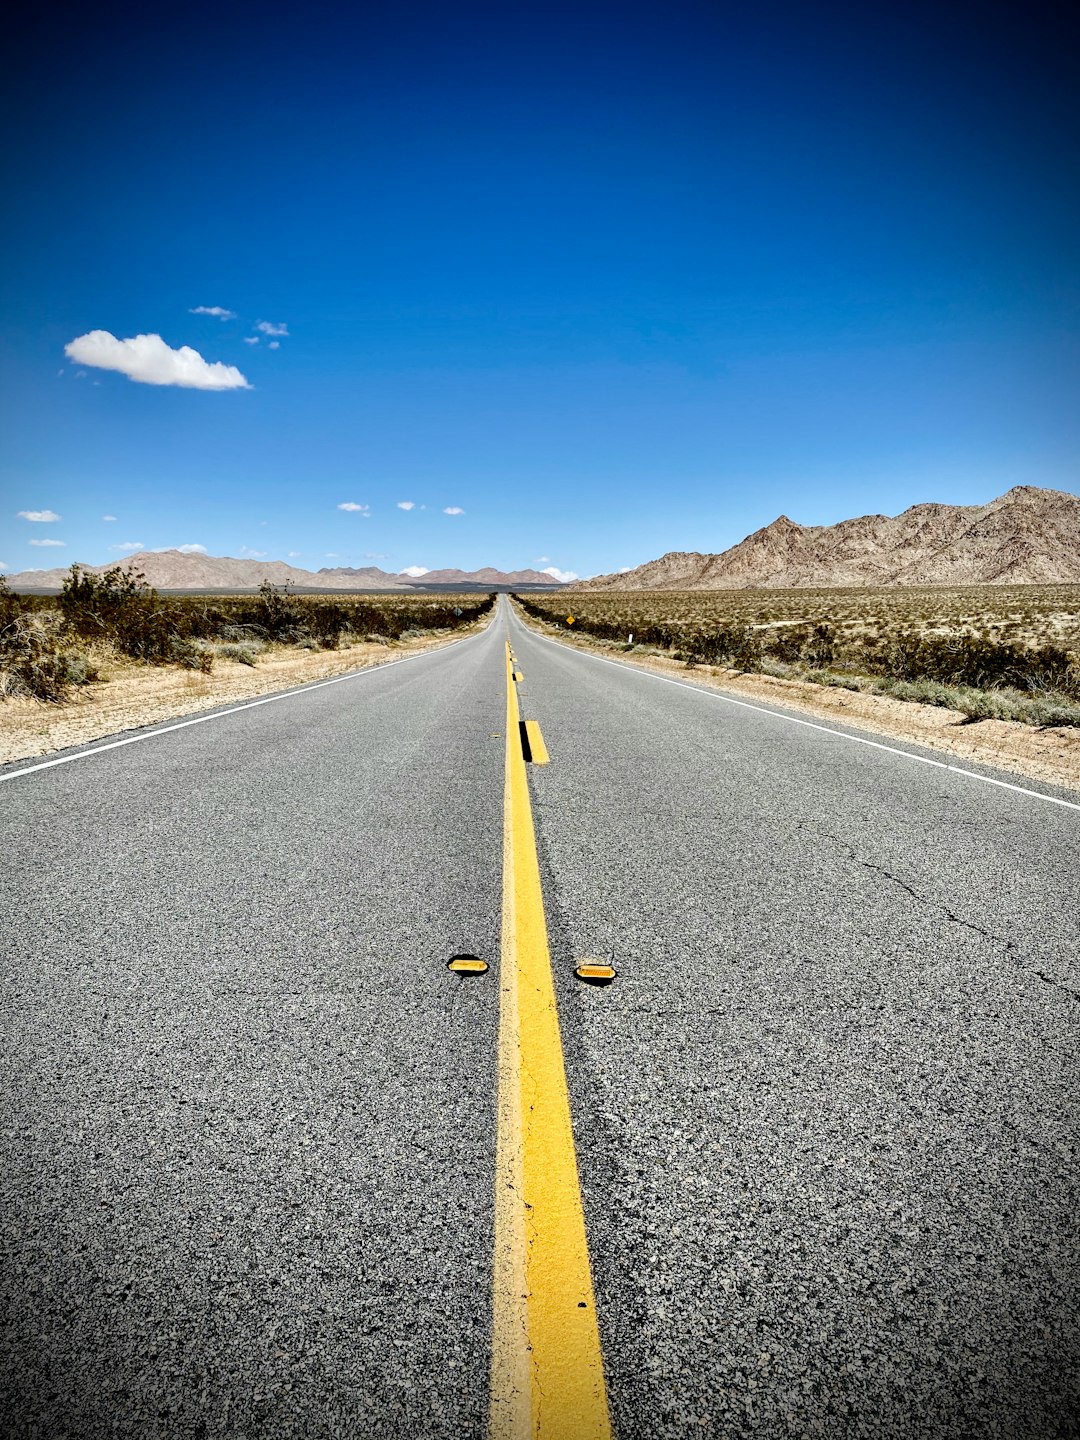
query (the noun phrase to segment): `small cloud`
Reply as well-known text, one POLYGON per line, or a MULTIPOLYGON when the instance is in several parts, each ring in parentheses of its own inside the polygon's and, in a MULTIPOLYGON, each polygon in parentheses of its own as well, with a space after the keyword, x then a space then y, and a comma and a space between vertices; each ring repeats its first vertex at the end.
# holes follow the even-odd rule
POLYGON ((535 558, 534 564, 542 565, 550 562, 550 557, 544 556, 535 558))
POLYGON ((575 572, 562 570, 554 566, 550 566, 543 569, 541 573, 548 575, 553 579, 561 583, 568 583, 579 578, 575 572))
POLYGON ((0 561, 0 572, 6 571, 10 569, 9 565, 5 562, 0 561))
POLYGON ((106 514, 101 517, 104 522, 115 522, 118 518, 115 516, 110 514, 106 514))
POLYGON ((213 316, 223 320, 236 319, 236 313, 219 306, 199 306, 191 309, 189 313, 203 315, 213 316))
POLYGON ((239 557, 244 558, 265 558, 268 552, 252 549, 243 545, 238 552, 239 557))
POLYGON ((108 548, 113 552, 122 553, 130 553, 139 551, 144 548, 144 542, 125 542, 112 545, 108 548))
POLYGON ((350 501, 340 503, 337 508, 342 511, 358 513, 366 517, 370 517, 370 505, 350 501))
POLYGON ((59 521, 63 517, 48 509, 38 511, 32 511, 26 510, 18 512, 19 518, 34 522, 49 523, 59 521))
POLYGON ((326 552, 325 558, 340 558, 338 552, 326 552))
POLYGON ((292 550, 287 553, 288 558, 300 558, 303 552, 293 551, 292 550))
POLYGON ((413 578, 418 578, 430 572, 428 567, 416 566, 410 566, 403 569, 398 573, 413 578))
POLYGON ((201 544, 192 543, 166 548, 175 548, 179 553, 186 554, 208 554, 207 547, 201 544))
POLYGON ((65 354, 77 362, 91 367, 121 372, 137 383, 207 390, 226 390, 251 387, 239 370, 222 362, 208 362, 193 348, 185 346, 173 350, 158 334, 142 334, 122 340, 103 330, 96 330, 79 337, 65 346, 65 354))
POLYGON ((245 336, 244 339, 244 343, 254 346, 259 344, 259 336, 245 336))
POLYGON ((633 567, 629 566, 623 566, 618 569, 616 573, 629 573, 633 567))
POLYGON ((57 539, 49 538, 44 538, 38 539, 36 538, 29 541, 29 545, 40 547, 62 547, 67 543, 57 539))
POLYGON ((396 502, 398 507, 404 511, 409 511, 415 508, 415 502, 411 501, 396 502))
POLYGON ((461 507, 455 506, 445 507, 444 506, 443 513, 447 515, 454 516, 461 515, 465 513, 461 507))
POLYGON ((287 324, 276 324, 271 322, 261 321, 256 325, 256 329, 267 336, 272 336, 285 337, 289 335, 287 324))
POLYGON ((268 348, 272 350, 280 349, 280 341, 272 340, 269 344, 268 348))
POLYGON ((63 367, 57 371, 57 378, 62 377, 65 372, 63 367))
POLYGON ((384 560, 389 558, 388 554, 380 552, 364 552, 362 558, 370 560, 384 560))

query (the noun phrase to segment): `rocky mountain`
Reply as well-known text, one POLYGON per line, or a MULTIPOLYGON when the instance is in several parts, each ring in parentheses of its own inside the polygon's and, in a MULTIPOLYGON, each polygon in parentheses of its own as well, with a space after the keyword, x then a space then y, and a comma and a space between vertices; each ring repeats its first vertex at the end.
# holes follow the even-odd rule
POLYGON ((550 575, 530 569, 504 573, 489 567, 472 572, 466 572, 455 569, 448 569, 428 572, 419 578, 418 584, 450 584, 473 583, 484 585, 500 584, 543 585, 558 588, 558 582, 553 581, 550 575))
MULTIPOLYGON (((110 564, 143 573, 148 583, 159 590, 236 591, 255 589, 266 579, 277 585, 291 584, 296 589, 409 591, 431 584, 474 584, 479 588, 492 585, 543 584, 555 587, 551 577, 532 570, 505 573, 491 568, 470 572, 458 570, 431 571, 419 578, 389 573, 375 567, 334 567, 313 572, 278 561, 218 557, 174 550, 139 552, 110 564)), ((70 569, 66 567, 26 571, 4 577, 13 589, 59 590, 70 569)), ((98 575, 112 567, 108 564, 82 567, 98 575)))
POLYGON ((722 553, 672 552, 625 573, 600 576, 573 584, 569 589, 712 589, 1063 583, 1080 583, 1080 495, 1030 486, 1017 486, 984 506, 957 506, 931 502, 912 506, 898 516, 868 515, 825 526, 802 526, 784 515, 722 553))

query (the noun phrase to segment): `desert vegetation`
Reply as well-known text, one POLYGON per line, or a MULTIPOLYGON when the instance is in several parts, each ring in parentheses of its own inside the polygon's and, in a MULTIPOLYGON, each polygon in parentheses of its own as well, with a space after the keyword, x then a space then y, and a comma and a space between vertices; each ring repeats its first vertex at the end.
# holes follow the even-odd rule
POLYGON ((568 630, 567 615, 574 615, 573 630, 623 649, 667 655, 692 667, 706 665, 800 679, 953 708, 974 721, 987 718, 1014 719, 1037 725, 1080 725, 1080 585, 1048 585, 902 589, 758 590, 674 592, 582 592, 560 596, 516 595, 515 600, 530 616, 568 630))
POLYGON ((469 625, 493 606, 493 594, 430 596, 414 594, 299 596, 265 582, 256 595, 165 597, 148 585, 141 574, 118 566, 100 575, 73 565, 58 597, 13 594, 0 576, 0 698, 24 694, 51 703, 63 702, 113 664, 173 666, 209 673, 219 658, 253 666, 269 648, 336 649, 361 641, 389 644, 420 635, 451 631, 469 625))

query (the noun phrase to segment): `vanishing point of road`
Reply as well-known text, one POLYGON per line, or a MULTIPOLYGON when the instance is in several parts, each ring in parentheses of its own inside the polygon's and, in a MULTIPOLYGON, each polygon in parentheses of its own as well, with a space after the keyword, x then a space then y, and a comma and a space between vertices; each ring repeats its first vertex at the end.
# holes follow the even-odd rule
POLYGON ((439 651, 0 773, 4 884, 1 1433, 38 1440, 306 1440, 415 1437, 657 1440, 661 1437, 1065 1437, 1080 1434, 1080 864, 1080 804, 1068 793, 883 743, 573 650, 527 630, 503 598, 488 629, 439 651), (606 986, 576 977, 583 961, 617 972, 606 986), (453 955, 474 956, 489 968, 447 969, 453 955))

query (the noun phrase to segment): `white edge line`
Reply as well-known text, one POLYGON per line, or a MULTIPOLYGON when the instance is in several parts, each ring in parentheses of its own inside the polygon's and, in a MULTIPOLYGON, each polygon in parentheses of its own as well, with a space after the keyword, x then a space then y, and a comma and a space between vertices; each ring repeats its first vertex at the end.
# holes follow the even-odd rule
POLYGON ((876 741, 791 715, 780 710, 734 698, 716 690, 678 680, 629 663, 590 653, 538 633, 519 621, 528 633, 565 651, 571 650, 588 658, 691 691, 700 695, 764 714, 921 763, 946 770, 951 774, 960 775, 1080 812, 1080 804, 971 771, 947 762, 916 754, 876 741))
POLYGON ((313 690, 378 673, 402 663, 428 657, 480 637, 487 631, 487 626, 480 632, 416 654, 372 665, 330 679, 302 684, 281 692, 239 704, 224 710, 218 710, 98 745, 91 749, 82 749, 73 754, 64 755, 0 775, 0 783, 39 771, 75 761, 192 726, 222 718, 247 709, 290 698, 313 690))

